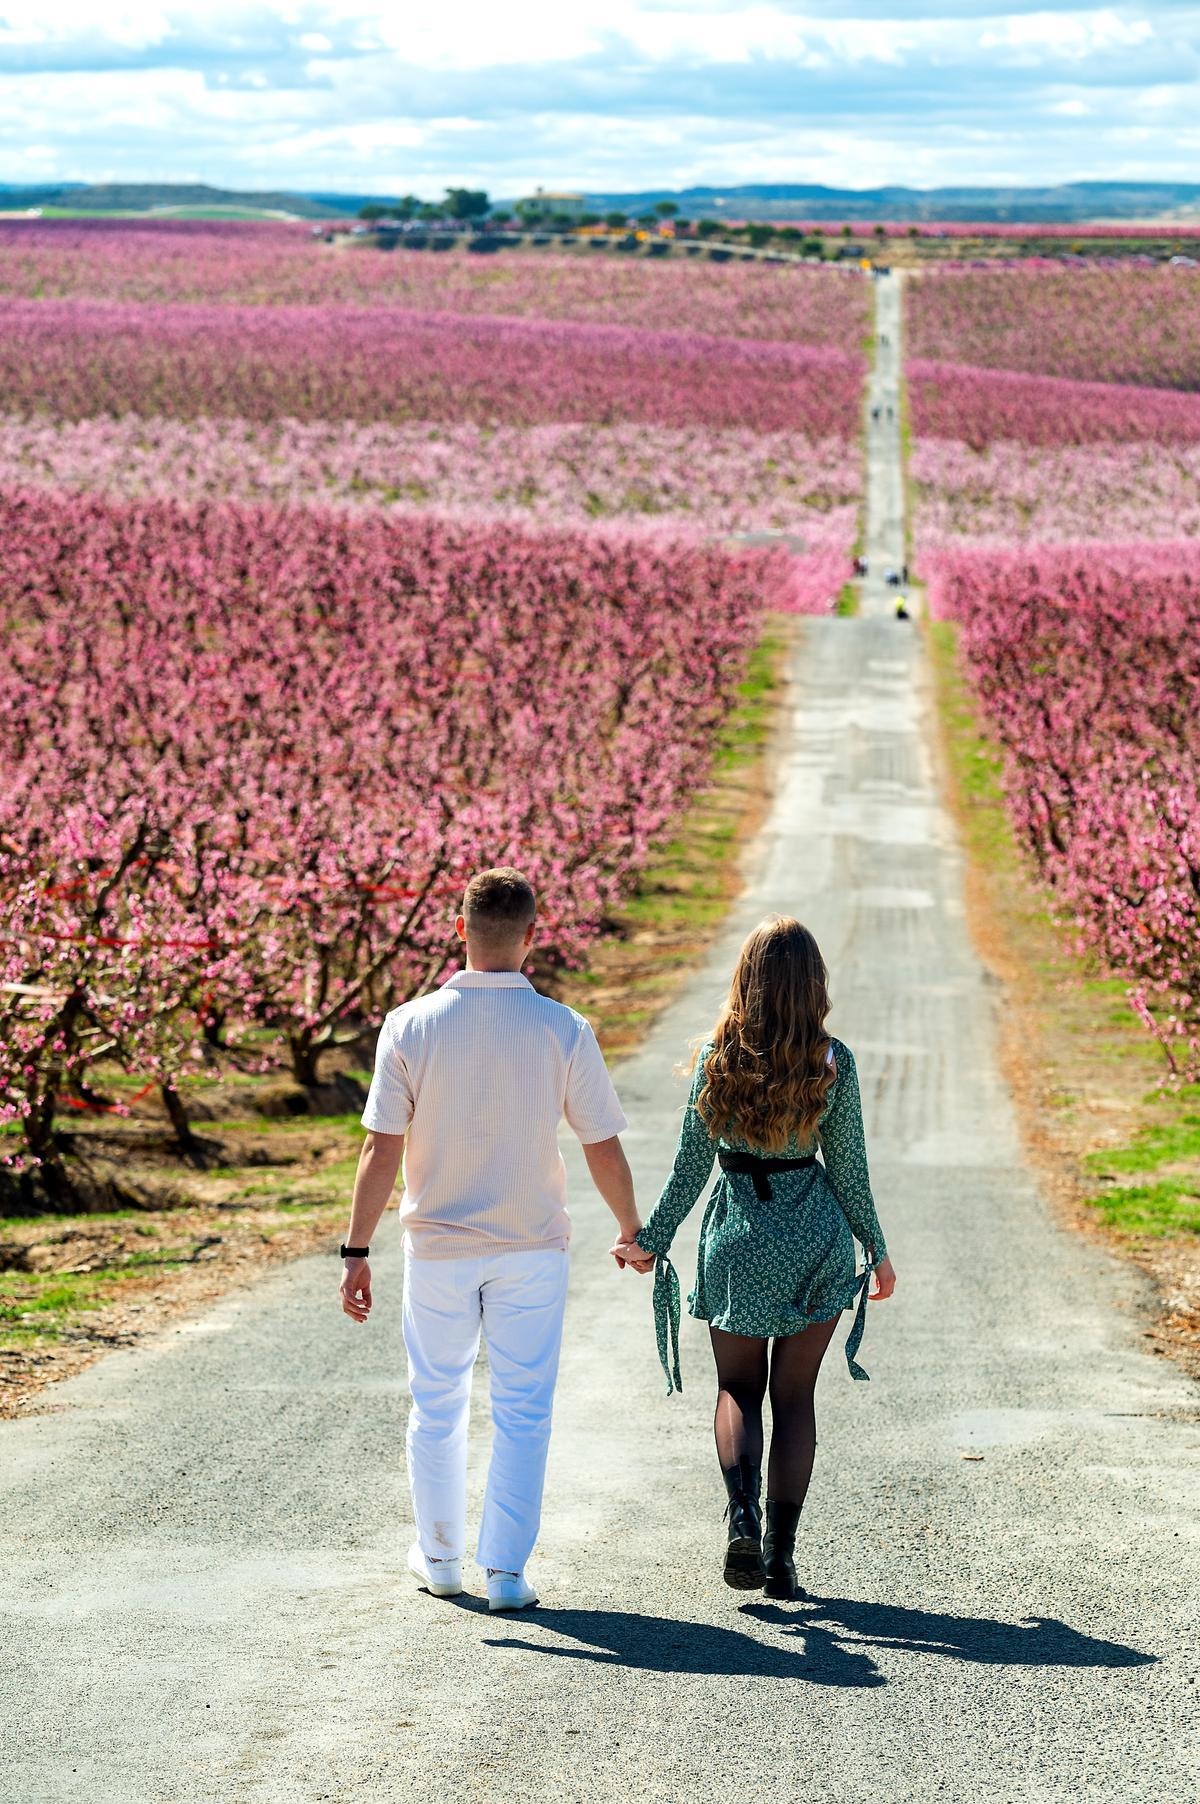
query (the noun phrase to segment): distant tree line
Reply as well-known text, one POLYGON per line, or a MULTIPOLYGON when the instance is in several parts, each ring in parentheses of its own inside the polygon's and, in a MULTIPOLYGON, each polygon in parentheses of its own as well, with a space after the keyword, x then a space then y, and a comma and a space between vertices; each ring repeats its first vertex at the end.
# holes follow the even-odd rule
POLYGON ((450 186, 440 202, 423 201, 412 193, 391 201, 372 201, 359 209, 359 217, 370 224, 383 220, 401 223, 446 224, 503 229, 514 225, 524 230, 564 234, 578 231, 626 233, 667 231, 678 238, 743 243, 758 249, 773 249, 815 257, 838 257, 856 253, 847 242, 856 237, 872 236, 881 243, 888 234, 884 224, 854 228, 849 225, 827 228, 817 225, 802 227, 764 222, 736 223, 712 218, 684 219, 676 202, 663 199, 636 216, 616 209, 601 213, 565 209, 556 195, 536 196, 516 202, 513 210, 494 208, 485 190, 450 186))

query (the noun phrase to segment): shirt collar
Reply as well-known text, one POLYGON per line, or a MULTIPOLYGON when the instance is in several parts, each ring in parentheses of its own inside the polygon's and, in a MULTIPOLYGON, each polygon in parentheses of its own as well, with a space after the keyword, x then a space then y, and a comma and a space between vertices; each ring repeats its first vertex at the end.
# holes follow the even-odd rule
POLYGON ((442 987, 469 988, 495 988, 518 987, 532 988, 527 978, 520 971, 474 971, 462 970, 450 976, 442 987))

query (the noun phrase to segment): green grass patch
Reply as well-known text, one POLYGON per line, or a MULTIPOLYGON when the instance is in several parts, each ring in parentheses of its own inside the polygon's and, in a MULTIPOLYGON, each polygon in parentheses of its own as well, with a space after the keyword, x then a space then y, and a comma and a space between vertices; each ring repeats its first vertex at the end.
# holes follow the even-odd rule
POLYGON ((854 582, 848 581, 843 585, 836 602, 834 612, 837 617, 848 618, 856 616, 859 611, 859 591, 857 586, 854 582))
POLYGON ((1200 1167, 1200 1114, 1190 1108, 1172 1120, 1154 1122, 1140 1129, 1130 1144, 1115 1150, 1093 1153, 1085 1162, 1091 1170, 1108 1175, 1135 1173, 1142 1174, 1160 1169, 1163 1165, 1184 1163, 1200 1167))
POLYGON ((989 870, 1015 873, 1020 867, 1020 854, 1004 808, 1001 752, 982 727, 975 702, 958 657, 958 627, 948 621, 927 621, 926 633, 944 721, 951 775, 964 818, 964 834, 969 852, 989 870))
POLYGON ((347 1134, 362 1133, 360 1114, 356 1113, 234 1118, 208 1121, 198 1121, 193 1124, 198 1135, 236 1131, 249 1132, 265 1137, 294 1135, 298 1132, 328 1127, 347 1134))
POLYGON ((1200 1234, 1200 1178, 1160 1180, 1152 1183, 1114 1187, 1087 1198, 1087 1204, 1107 1227, 1123 1235, 1153 1238, 1176 1237, 1200 1234))
POLYGON ((1123 1233, 1153 1236, 1200 1234, 1200 1086, 1190 1085, 1169 1096, 1173 1113, 1163 1115, 1164 1098, 1154 1091, 1144 1101, 1156 1117, 1138 1129, 1126 1144, 1087 1155, 1083 1165, 1106 1186, 1086 1200, 1107 1225, 1123 1233), (1136 1182, 1117 1182, 1132 1177, 1136 1182))

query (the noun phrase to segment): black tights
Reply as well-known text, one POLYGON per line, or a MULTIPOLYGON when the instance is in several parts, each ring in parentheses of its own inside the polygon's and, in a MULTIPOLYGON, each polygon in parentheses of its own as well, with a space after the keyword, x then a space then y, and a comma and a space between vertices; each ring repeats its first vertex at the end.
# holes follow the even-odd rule
POLYGON ((773 1427, 766 1489, 768 1498, 802 1505, 810 1482, 816 1446, 814 1392, 820 1365, 839 1319, 835 1317, 774 1341, 733 1334, 709 1327, 717 1369, 718 1393, 714 1424, 718 1455, 723 1470, 735 1466, 742 1455, 761 1466, 763 1453, 762 1403, 769 1390, 773 1427))

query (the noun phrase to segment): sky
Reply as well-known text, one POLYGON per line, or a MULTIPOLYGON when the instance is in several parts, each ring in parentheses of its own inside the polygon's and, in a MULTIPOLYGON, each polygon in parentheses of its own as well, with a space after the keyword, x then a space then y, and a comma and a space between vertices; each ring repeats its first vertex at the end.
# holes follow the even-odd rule
POLYGON ((607 191, 719 183, 818 182, 840 187, 1031 184, 1080 179, 1195 180, 1200 169, 1200 4, 1043 5, 933 0, 917 8, 891 0, 529 0, 449 0, 449 4, 353 4, 149 6, 70 0, 0 0, 0 181, 198 180, 238 188, 439 196, 445 185, 479 186, 510 200, 539 186, 607 191))

